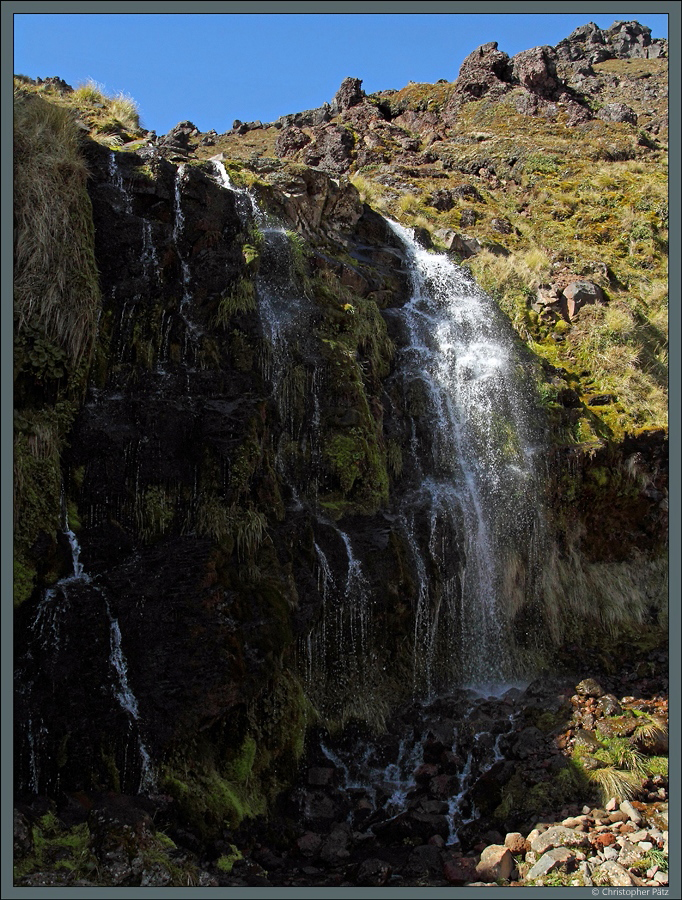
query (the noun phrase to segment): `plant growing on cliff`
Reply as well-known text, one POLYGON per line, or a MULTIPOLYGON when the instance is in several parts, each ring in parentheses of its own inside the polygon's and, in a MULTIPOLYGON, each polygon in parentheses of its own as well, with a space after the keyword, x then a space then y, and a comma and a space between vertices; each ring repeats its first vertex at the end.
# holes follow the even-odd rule
POLYGON ((15 261, 14 282, 15 313, 19 335, 29 325, 41 329, 47 337, 68 353, 71 365, 76 366, 83 359, 89 359, 93 348, 96 323, 101 301, 94 255, 94 234, 91 205, 86 189, 87 169, 79 149, 79 133, 72 115, 68 110, 47 102, 38 96, 15 90, 14 132, 15 261))

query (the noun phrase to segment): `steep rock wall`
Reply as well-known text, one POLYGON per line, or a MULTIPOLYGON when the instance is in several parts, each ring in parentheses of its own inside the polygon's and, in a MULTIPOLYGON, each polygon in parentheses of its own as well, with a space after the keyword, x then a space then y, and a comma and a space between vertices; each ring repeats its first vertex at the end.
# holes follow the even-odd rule
MULTIPOLYGON (((391 311, 406 303, 409 293, 404 249, 382 219, 361 203, 353 186, 309 169, 274 170, 252 188, 264 206, 306 236, 308 250, 269 219, 259 222, 244 193, 222 185, 214 163, 174 165, 154 151, 114 153, 92 143, 86 150, 103 308, 88 394, 64 457, 63 476, 71 525, 77 517, 83 564, 93 583, 64 588, 58 630, 69 641, 50 648, 46 664, 22 663, 22 678, 30 690, 21 694, 18 748, 24 787, 37 790, 110 788, 137 791, 144 773, 141 741, 157 764, 159 783, 208 833, 222 821, 256 813, 293 771, 307 726, 316 718, 305 687, 306 642, 326 612, 326 560, 342 597, 360 559, 367 595, 373 597, 373 632, 362 649, 364 665, 345 668, 321 711, 332 720, 356 716, 382 721, 382 710, 412 690, 410 643, 415 627, 419 577, 394 513, 419 395, 406 398, 386 388, 400 334, 391 311), (112 681, 112 616, 119 625, 128 680, 140 709, 134 722, 120 702, 121 685, 112 681), (256 309, 288 298, 292 320, 264 319, 256 309), (44 738, 28 733, 38 719, 44 723, 44 738), (55 715, 54 692, 70 699, 55 715), (323 517, 301 501, 314 495, 323 517)), ((560 514, 548 524, 548 547, 582 573, 589 564, 623 563, 631 547, 648 559, 659 557, 664 534, 665 439, 644 435, 591 460, 588 447, 572 451, 577 464, 555 463, 556 485, 548 505, 560 504, 560 514), (630 471, 629 482, 609 473, 630 471)), ((541 653, 551 632, 560 643, 571 628, 551 627, 552 617, 571 619, 577 607, 548 589, 539 601, 519 610, 517 632, 535 654, 541 653)), ((40 645, 35 626, 41 583, 19 614, 19 658, 40 645)), ((579 598, 584 627, 642 618, 642 611, 589 609, 589 580, 579 598)), ((63 537, 60 575, 69 575, 70 549, 63 537)), ((337 628, 364 627, 361 609, 337 628)))

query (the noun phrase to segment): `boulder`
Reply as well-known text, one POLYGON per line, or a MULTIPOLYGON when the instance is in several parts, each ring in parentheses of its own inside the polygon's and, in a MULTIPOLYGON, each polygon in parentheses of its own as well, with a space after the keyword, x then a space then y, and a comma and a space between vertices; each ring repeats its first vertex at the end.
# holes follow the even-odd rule
POLYGON ((595 885, 607 886, 623 886, 642 885, 641 880, 627 871, 624 867, 614 860, 607 860, 592 871, 592 880, 595 885))
POLYGON ((476 863, 473 858, 465 856, 449 858, 444 864, 443 869, 443 874, 446 880, 452 884, 460 886, 472 882, 476 877, 476 863))
POLYGON ((311 142, 310 136, 294 125, 282 129, 278 135, 275 144, 275 153, 280 157, 285 157, 293 155, 298 151, 311 142))
POLYGON ((502 234, 510 235, 513 231, 513 226, 509 219, 497 217, 492 219, 491 220, 491 227, 496 231, 502 234))
POLYGON ((600 747, 600 743, 592 732, 582 729, 578 729, 575 734, 574 738, 575 748, 592 753, 596 752, 600 747))
POLYGON ((416 847, 410 854, 404 871, 407 875, 419 877, 440 875, 443 868, 442 852, 436 845, 429 843, 416 847))
POLYGON ((448 211, 455 206, 456 201, 453 190, 441 189, 434 192, 426 201, 428 205, 440 211, 448 211))
POLYGON ((629 800, 625 800, 620 804, 619 808, 621 812, 625 813, 632 822, 636 825, 642 822, 642 817, 629 800))
MULTIPOLYGON (((603 716, 619 716, 622 712, 622 708, 616 697, 612 694, 606 694, 599 698, 597 705, 598 713, 603 716)), ((602 405, 595 402, 596 399, 601 399, 601 397, 591 397, 588 405, 602 405)))
POLYGON ((370 858, 362 862, 357 870, 356 879, 357 886, 382 886, 387 883, 391 875, 392 870, 390 865, 386 861, 376 858, 370 858))
POLYGON ((589 841, 586 834, 563 826, 553 826, 548 829, 536 837, 531 842, 531 849, 538 854, 543 854, 549 850, 557 847, 580 848, 589 846, 589 841))
POLYGON ((567 314, 570 320, 574 319, 580 309, 585 306, 604 302, 604 295, 602 289, 597 285, 592 282, 580 280, 568 284, 563 290, 563 294, 566 299, 567 314))
POLYGON ((465 58, 460 68, 458 77, 455 83, 456 91, 473 99, 477 99, 489 93, 495 87, 497 93, 507 91, 510 87, 509 56, 505 53, 498 50, 498 42, 490 42, 480 46, 465 58))
POLYGON ((505 881, 509 879, 514 868, 514 860, 511 853, 508 848, 500 845, 492 845, 484 848, 479 862, 476 866, 476 873, 483 880, 489 882, 505 881))
POLYGON ((340 174, 346 172, 349 168, 353 159, 354 139, 352 133, 341 125, 326 125, 317 134, 314 142, 308 145, 304 155, 304 162, 308 165, 321 168, 334 174, 340 174))
POLYGON ((462 234, 455 233, 451 233, 443 240, 447 249, 459 255, 462 259, 466 259, 479 253, 484 248, 476 238, 462 234))
POLYGON ((637 115, 631 107, 623 103, 607 103, 600 108, 596 114, 597 118, 607 122, 626 123, 636 125, 638 120, 637 115))
POLYGON ((484 200, 477 188, 474 185, 463 183, 456 186, 450 190, 451 195, 455 197, 468 199, 475 202, 484 202, 484 200))
POLYGON ((189 121, 182 121, 175 126, 164 136, 159 139, 159 146, 177 153, 184 154, 188 152, 191 138, 196 137, 200 134, 199 130, 194 124, 189 121))
POLYGON ((511 74, 512 80, 518 83, 532 93, 547 99, 556 99, 561 84, 557 75, 556 66, 557 55, 554 49, 548 46, 540 46, 522 52, 514 56, 511 60, 511 74))
POLYGON ((515 757, 521 759, 527 759, 528 757, 542 752, 546 745, 546 739, 542 732, 533 725, 521 731, 516 742, 513 747, 512 751, 515 757))
POLYGON ((606 719, 601 719, 597 722, 596 727, 597 732, 604 737, 608 738, 617 737, 626 737, 632 735, 636 729, 637 725, 637 720, 633 717, 620 716, 606 719))
POLYGON ((320 851, 320 858, 325 862, 329 864, 333 864, 348 858, 350 854, 348 847, 351 835, 351 830, 349 824, 345 822, 334 826, 329 836, 324 842, 320 851))
POLYGON ((525 876, 526 880, 530 880, 539 878, 558 868, 569 868, 572 862, 575 866, 576 860, 574 854, 564 847, 557 847, 543 854, 537 862, 532 867, 525 876))
POLYGON ((521 833, 515 832, 517 833, 508 833, 505 837, 504 844, 510 851, 513 855, 521 855, 526 853, 530 847, 528 842, 521 833))
POLYGON ((322 845, 322 839, 318 834, 309 831, 300 837, 296 843, 296 845, 299 851, 304 857, 311 858, 315 856, 319 851, 322 845))

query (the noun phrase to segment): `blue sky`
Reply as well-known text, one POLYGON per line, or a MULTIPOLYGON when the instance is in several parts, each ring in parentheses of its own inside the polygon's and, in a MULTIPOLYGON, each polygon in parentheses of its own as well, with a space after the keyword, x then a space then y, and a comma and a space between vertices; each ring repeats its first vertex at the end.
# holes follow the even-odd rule
POLYGON ((510 55, 540 44, 555 44, 588 20, 606 29, 616 20, 636 20, 652 28, 653 37, 667 37, 667 15, 626 13, 516 14, 247 14, 17 14, 14 18, 14 72, 34 77, 60 76, 74 87, 92 78, 109 93, 126 93, 138 101, 143 125, 162 135, 180 120, 190 119, 202 130, 227 131, 234 119, 270 121, 284 114, 318 106, 332 98, 344 76, 361 77, 366 92, 402 87, 410 81, 454 80, 464 57, 482 43, 494 40, 510 55))

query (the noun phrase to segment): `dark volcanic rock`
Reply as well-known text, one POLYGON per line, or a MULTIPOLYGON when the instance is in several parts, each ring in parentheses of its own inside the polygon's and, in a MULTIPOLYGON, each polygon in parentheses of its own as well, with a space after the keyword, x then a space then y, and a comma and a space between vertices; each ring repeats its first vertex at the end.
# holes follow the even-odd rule
POLYGON ((349 169, 353 158, 354 140, 352 133, 341 125, 327 125, 317 132, 313 143, 309 145, 303 156, 305 164, 337 174, 345 172, 349 169))
POLYGON ((275 151, 278 156, 283 157, 294 155, 299 150, 311 142, 311 138, 299 128, 292 125, 281 130, 275 142, 275 151))
POLYGON ((610 122, 623 122, 635 125, 637 124, 637 116, 633 109, 624 103, 609 103, 601 107, 597 113, 597 118, 610 122))
POLYGON ((479 47, 465 58, 461 66, 456 83, 456 88, 459 93, 467 95, 473 99, 477 99, 487 94, 494 88, 497 97, 499 91, 509 89, 508 83, 510 74, 508 54, 499 51, 497 42, 490 42, 479 47))
POLYGON ((513 57, 510 62, 512 79, 531 92, 547 99, 556 99, 560 89, 560 83, 556 69, 556 53, 552 47, 542 45, 520 53, 513 57))
POLYGON ((357 78, 347 77, 343 81, 339 89, 332 100, 330 112, 335 115, 361 103, 365 95, 361 88, 362 80, 357 78))

